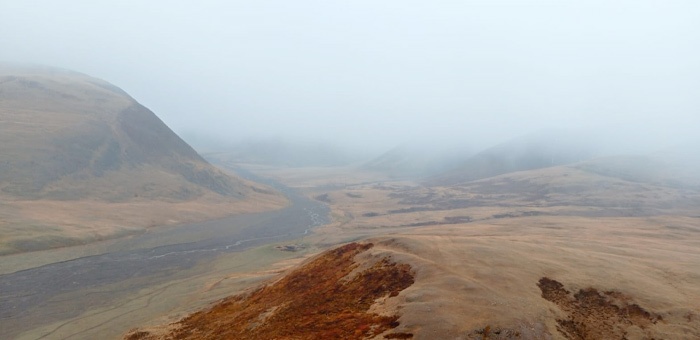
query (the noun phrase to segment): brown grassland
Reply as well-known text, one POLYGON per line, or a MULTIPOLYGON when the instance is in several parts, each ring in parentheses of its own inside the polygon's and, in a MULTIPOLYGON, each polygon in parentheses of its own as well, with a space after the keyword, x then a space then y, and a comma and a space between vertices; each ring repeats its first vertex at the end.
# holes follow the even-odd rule
MULTIPOLYGON (((350 339, 383 338, 450 339, 700 339, 700 194, 696 190, 631 181, 589 172, 573 165, 515 173, 448 187, 427 187, 407 182, 367 182, 367 173, 354 177, 347 173, 341 179, 293 170, 286 183, 304 188, 307 194, 331 205, 334 223, 319 228, 304 241, 322 248, 361 239, 374 246, 365 253, 356 255, 353 266, 369 268, 382 259, 410 267, 414 282, 401 290, 372 295, 372 288, 364 291, 373 301, 366 313, 399 317, 391 329, 376 333, 361 333, 337 337, 350 339)), ((300 304, 298 310, 321 312, 352 295, 346 285, 356 277, 358 270, 347 273, 347 264, 338 264, 334 275, 328 276, 316 263, 345 247, 313 258, 262 287, 228 299, 158 331, 146 329, 128 335, 158 338, 187 333, 189 339, 232 338, 224 336, 203 336, 205 330, 250 326, 260 338, 313 339, 324 333, 310 328, 304 333, 266 333, 262 331, 284 316, 276 305, 300 304), (305 298, 316 286, 305 286, 275 303, 249 309, 255 302, 273 298, 281 282, 291 282, 298 273, 311 273, 318 269, 320 284, 338 284, 334 295, 322 304, 305 298), (255 311, 258 319, 238 325, 231 317, 255 311)), ((301 317, 293 322, 304 320, 321 329, 325 323, 301 317)), ((284 181, 287 170, 267 171, 284 181)), ((347 320, 336 323, 340 330, 347 320)))

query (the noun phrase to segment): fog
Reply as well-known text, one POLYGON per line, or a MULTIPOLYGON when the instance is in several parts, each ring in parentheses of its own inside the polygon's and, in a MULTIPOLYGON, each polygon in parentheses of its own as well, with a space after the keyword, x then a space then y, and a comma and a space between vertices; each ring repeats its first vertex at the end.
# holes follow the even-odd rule
POLYGON ((174 130, 187 138, 220 140, 232 143, 249 138, 288 138, 316 140, 381 151, 412 140, 459 142, 478 148, 546 128, 606 129, 624 140, 637 140, 658 148, 694 138, 700 124, 700 1, 564 1, 560 0, 408 1, 127 1, 114 2, 29 0, 1 2, 0 7, 0 56, 1 61, 43 64, 76 70, 114 83, 152 110, 174 130))

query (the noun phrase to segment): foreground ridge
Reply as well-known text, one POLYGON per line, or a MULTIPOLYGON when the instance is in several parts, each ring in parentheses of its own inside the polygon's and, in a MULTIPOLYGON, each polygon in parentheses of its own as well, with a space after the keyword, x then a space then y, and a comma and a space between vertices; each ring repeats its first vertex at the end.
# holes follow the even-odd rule
MULTIPOLYGON (((372 259, 373 263, 357 264, 355 257, 373 247, 372 243, 361 244, 351 243, 326 252, 280 279, 249 294, 226 298, 208 310, 197 312, 174 324, 174 330, 163 336, 157 336, 145 331, 134 331, 126 336, 126 340, 145 339, 274 339, 284 338, 307 339, 361 339, 379 335, 399 325, 399 315, 380 315, 368 311, 377 299, 394 297, 414 283, 414 276, 408 264, 395 263, 388 256, 372 259)), ((413 334, 405 333, 386 334, 387 338, 412 338, 413 334)))

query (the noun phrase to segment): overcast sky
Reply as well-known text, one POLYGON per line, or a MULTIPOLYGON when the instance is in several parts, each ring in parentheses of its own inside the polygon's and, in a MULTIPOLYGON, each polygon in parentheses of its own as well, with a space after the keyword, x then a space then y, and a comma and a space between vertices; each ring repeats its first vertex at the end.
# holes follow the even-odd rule
POLYGON ((591 0, 377 1, 154 1, 106 1, 0 0, 0 60, 37 63, 76 70, 115 83, 156 113, 176 132, 226 137, 235 140, 242 137, 283 135, 308 136, 389 147, 421 136, 491 142, 547 127, 578 126, 613 126, 623 132, 635 131, 666 141, 689 137, 700 132, 700 1, 591 0))

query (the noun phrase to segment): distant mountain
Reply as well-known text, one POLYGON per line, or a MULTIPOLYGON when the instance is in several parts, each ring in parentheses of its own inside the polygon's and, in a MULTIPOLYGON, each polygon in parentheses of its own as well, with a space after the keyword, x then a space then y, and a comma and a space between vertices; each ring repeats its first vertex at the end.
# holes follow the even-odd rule
POLYGON ((390 177, 399 179, 404 178, 418 178, 435 175, 454 167, 459 164, 465 162, 473 153, 464 147, 457 147, 453 146, 447 147, 411 144, 404 144, 394 148, 362 165, 360 169, 364 171, 376 172, 384 174, 390 177))
POLYGON ((223 173, 209 164, 186 143, 166 126, 156 115, 117 87, 104 81, 75 72, 51 68, 25 67, 2 65, 0 69, 0 181, 0 194, 26 199, 46 198, 64 200, 91 198, 112 201, 125 201, 135 197, 169 200, 188 200, 209 191, 225 196, 241 198, 246 195, 247 189, 239 179, 223 173))
POLYGON ((596 158, 573 166, 588 172, 635 182, 648 183, 677 188, 700 189, 700 142, 689 142, 644 155, 628 156, 612 156, 596 158))
POLYGON ((290 140, 282 138, 270 139, 250 140, 231 145, 222 143, 220 148, 216 151, 209 142, 207 149, 213 151, 205 153, 207 157, 231 163, 238 163, 262 165, 281 167, 319 167, 344 166, 363 160, 363 155, 359 153, 350 151, 341 147, 319 141, 308 141, 290 140))
POLYGON ((603 149, 601 145, 583 132, 546 130, 536 133, 519 137, 480 152, 455 168, 428 179, 425 184, 432 185, 452 185, 495 176, 512 172, 537 169, 583 161, 601 154, 603 149))
POLYGON ((696 168, 700 167, 700 139, 698 139, 665 148, 653 154, 653 156, 657 157, 671 164, 673 164, 696 168))

